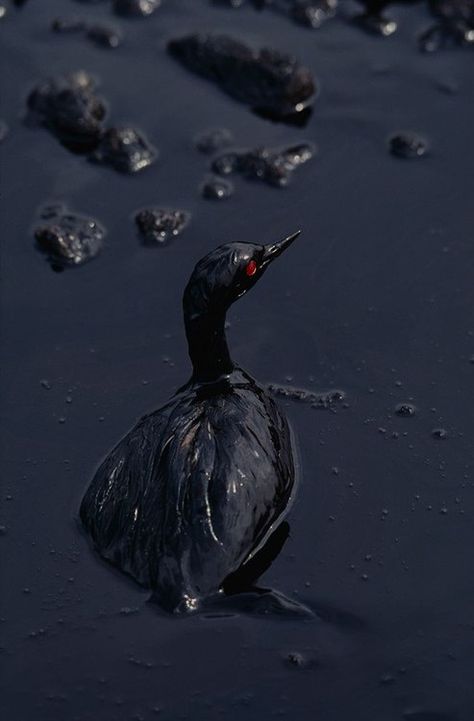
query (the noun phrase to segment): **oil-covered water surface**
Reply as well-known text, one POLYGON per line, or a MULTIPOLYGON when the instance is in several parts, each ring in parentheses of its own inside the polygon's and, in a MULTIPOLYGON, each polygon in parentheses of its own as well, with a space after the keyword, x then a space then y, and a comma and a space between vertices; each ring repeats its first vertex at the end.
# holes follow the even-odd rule
POLYGON ((257 12, 250 3, 235 10, 200 0, 169 0, 144 20, 113 16, 111 4, 50 0, 9 7, 0 22, 3 91, 0 116, 9 129, 1 145, 2 263, 1 707, 8 721, 107 721, 287 719, 329 721, 469 721, 473 718, 474 592, 474 257, 473 164, 474 91, 472 50, 448 45, 435 54, 420 54, 415 37, 433 22, 422 4, 393 6, 387 11, 400 27, 389 39, 369 35, 347 20, 360 6, 342 2, 340 15, 313 32, 274 12, 257 12), (191 373, 181 320, 181 293, 196 261, 219 243, 238 239, 268 244, 301 227, 304 231, 292 250, 230 314, 229 342, 234 357, 261 382, 319 391, 341 389, 344 401, 317 408, 292 392, 278 396, 298 439, 301 477, 298 496, 289 516, 290 536, 261 583, 317 611, 316 619, 219 611, 176 619, 160 612, 146 592, 98 560, 76 524, 80 500, 100 460, 141 415, 160 406, 191 373), (178 63, 165 50, 170 39, 198 31, 229 33, 252 47, 270 46, 293 54, 313 72, 320 90, 305 127, 271 122, 178 63), (106 127, 137 128, 158 152, 154 163, 131 175, 65 148, 49 130, 25 122, 27 96, 42 80, 80 70, 90 73, 107 105, 106 127), (317 146, 317 155, 299 168, 285 189, 235 175, 233 196, 217 203, 200 196, 213 159, 196 151, 194 138, 215 126, 230 130, 237 148, 317 146), (83 265, 56 273, 35 245, 34 231, 42 208, 56 203, 97 221, 106 232, 101 253, 83 265), (179 209, 192 217, 181 233, 151 247, 141 241, 133 218, 143 208, 179 209), (101 47, 80 33, 52 33, 52 20, 73 17, 118 27, 123 41, 117 48, 101 47), (402 158, 390 153, 389 139, 405 131, 423 139, 429 149, 422 157, 402 158))

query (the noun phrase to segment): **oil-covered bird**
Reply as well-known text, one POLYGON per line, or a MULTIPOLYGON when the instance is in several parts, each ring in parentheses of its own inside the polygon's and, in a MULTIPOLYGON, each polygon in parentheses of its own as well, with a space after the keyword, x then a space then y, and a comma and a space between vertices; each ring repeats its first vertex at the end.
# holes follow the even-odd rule
POLYGON ((108 455, 97 471, 82 501, 80 512, 82 522, 100 555, 144 586, 153 589, 154 597, 164 609, 174 612, 194 611, 202 600, 220 592, 227 577, 242 568, 262 547, 285 514, 295 485, 295 466, 289 425, 268 392, 232 361, 225 336, 226 313, 231 305, 255 285, 270 265, 299 236, 298 232, 278 242, 267 245, 239 242, 222 245, 198 262, 185 289, 183 303, 185 327, 193 369, 192 377, 165 406, 142 418, 108 455))

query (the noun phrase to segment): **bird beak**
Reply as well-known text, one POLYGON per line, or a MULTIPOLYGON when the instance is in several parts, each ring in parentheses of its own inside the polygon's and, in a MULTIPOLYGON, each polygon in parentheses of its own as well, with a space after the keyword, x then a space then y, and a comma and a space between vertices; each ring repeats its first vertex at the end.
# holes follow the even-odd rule
POLYGON ((261 265, 265 267, 271 262, 285 251, 301 233, 299 229, 298 231, 287 237, 275 243, 264 246, 263 260, 261 265))

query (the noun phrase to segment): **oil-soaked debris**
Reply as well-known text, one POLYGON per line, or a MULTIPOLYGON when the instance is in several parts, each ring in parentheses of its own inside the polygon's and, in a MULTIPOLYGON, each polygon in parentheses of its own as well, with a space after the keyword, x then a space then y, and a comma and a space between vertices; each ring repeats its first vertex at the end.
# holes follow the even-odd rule
POLYGON ((217 157, 212 164, 212 170, 220 175, 227 175, 238 172, 248 179, 260 180, 277 187, 285 187, 290 181, 293 171, 298 167, 312 158, 316 150, 315 146, 309 142, 277 149, 263 148, 230 152, 217 157))
POLYGON ((437 22, 419 36, 419 47, 425 52, 433 52, 451 43, 463 46, 474 46, 474 0, 428 0, 429 7, 437 22))
POLYGON ((148 17, 158 9, 161 4, 161 0, 113 0, 113 8, 116 14, 128 17, 148 17))
POLYGON ((1 120, 0 121, 0 143, 4 141, 8 134, 9 130, 8 126, 5 121, 1 120))
POLYGON ((260 10, 267 8, 272 9, 279 13, 287 16, 294 21, 307 27, 315 29, 318 28, 327 20, 334 17, 338 4, 338 0, 213 0, 214 4, 225 5, 232 8, 240 8, 246 4, 250 4, 260 10))
POLYGON ((105 230, 97 221, 89 217, 72 213, 64 206, 52 206, 47 208, 41 213, 40 217, 44 222, 37 226, 34 233, 38 247, 47 257, 53 270, 61 270, 67 267, 80 265, 93 258, 99 253, 102 247, 105 230))
POLYGON ((233 183, 225 179, 210 176, 204 180, 201 186, 201 194, 203 198, 214 200, 224 200, 230 198, 234 193, 234 187, 233 183))
POLYGON ((274 384, 270 384, 267 389, 275 395, 283 397, 290 400, 295 400, 309 404, 312 408, 325 409, 331 409, 336 405, 345 400, 345 393, 339 389, 334 389, 324 392, 317 392, 285 385, 274 384))
POLYGON ((131 127, 109 128, 103 135, 91 159, 99 163, 110 165, 120 172, 129 173, 135 173, 151 165, 157 157, 157 152, 141 132, 131 127))
POLYGON ((120 31, 114 26, 106 24, 92 24, 90 25, 83 20, 78 18, 68 18, 70 19, 56 18, 51 25, 51 29, 58 34, 82 34, 94 43, 99 46, 112 49, 118 47, 121 42, 122 37, 120 31))
POLYGON ((85 71, 78 71, 66 76, 61 76, 42 82, 30 93, 27 102, 31 117, 48 129, 65 145, 73 150, 83 152, 91 149, 97 144, 102 132, 102 123, 106 114, 106 107, 103 99, 97 96, 95 92, 96 86, 94 80, 85 71))
POLYGON ((195 139, 195 146, 203 154, 211 155, 225 147, 233 144, 234 140, 234 137, 231 131, 225 128, 213 128, 197 135, 195 139))
POLYGON ((413 132, 401 132, 390 137, 389 142, 389 149, 392 154, 398 157, 406 159, 411 159, 423 157, 427 152, 429 147, 427 141, 421 136, 413 132))
POLYGON ((403 417, 413 417, 416 413, 416 409, 414 405, 410 403, 401 403, 396 406, 395 412, 398 416, 403 417))
POLYGON ((194 34, 170 41, 168 45, 169 52, 188 69, 216 83, 222 90, 236 99, 252 107, 255 111, 270 115, 276 119, 291 122, 294 115, 303 112, 312 102, 315 91, 315 84, 310 70, 302 65, 294 58, 275 50, 269 49, 254 50, 238 40, 226 35, 202 34, 194 34))
POLYGON ((190 214, 183 210, 171 209, 150 208, 139 211, 135 217, 135 221, 146 245, 164 245, 172 238, 177 236, 183 231, 190 221, 190 214))

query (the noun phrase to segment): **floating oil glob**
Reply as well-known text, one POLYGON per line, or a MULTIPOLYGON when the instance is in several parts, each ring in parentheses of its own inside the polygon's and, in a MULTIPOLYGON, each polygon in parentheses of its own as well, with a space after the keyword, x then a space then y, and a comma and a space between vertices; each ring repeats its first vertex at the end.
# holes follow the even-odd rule
POLYGON ((172 238, 177 236, 183 231, 190 221, 190 214, 183 210, 171 209, 149 208, 138 212, 135 217, 135 221, 146 245, 164 245, 172 238))
MULTIPOLYGON (((216 595, 236 573, 249 571, 258 554, 264 551, 288 507, 295 483, 295 471, 289 426, 270 395, 231 360, 224 329, 227 309, 258 282, 272 261, 280 256, 296 239, 297 233, 274 244, 229 243, 211 252, 196 265, 184 293, 183 303, 185 327, 193 369, 192 377, 164 407, 142 418, 104 460, 88 489, 81 505, 81 519, 99 554, 146 587, 153 588, 155 600, 168 611, 195 611, 203 600, 216 595)), ((268 613, 275 608, 291 607, 293 614, 298 604, 288 601, 283 604, 281 595, 265 592, 250 596, 257 599, 256 612, 268 613)))
POLYGON ((169 53, 191 71, 214 82, 225 92, 241 102, 248 105, 258 112, 268 114, 277 120, 293 122, 295 116, 303 113, 312 103, 315 92, 315 84, 311 71, 302 65, 294 58, 273 49, 254 50, 238 40, 226 35, 206 34, 192 34, 173 40, 168 45, 169 53))
POLYGON ((395 409, 395 413, 399 416, 405 418, 414 417, 416 413, 416 407, 410 403, 405 402, 397 405, 395 409))
POLYGON ((61 142, 71 149, 80 152, 86 152, 95 147, 101 137, 106 111, 106 106, 104 100, 96 94, 96 84, 92 77, 83 71, 78 71, 65 76, 60 76, 40 83, 30 94, 27 101, 30 116, 53 133, 61 142))
POLYGON ((293 172, 299 167, 310 160, 314 156, 316 149, 312 143, 302 143, 297 145, 287 146, 279 149, 259 148, 252 150, 244 150, 225 153, 215 158, 212 163, 212 170, 220 175, 229 175, 235 173, 242 174, 246 179, 259 180, 276 187, 285 187, 290 182, 293 172))
POLYGON ((53 270, 62 270, 67 267, 78 266, 95 257, 102 249, 105 230, 96 220, 89 217, 70 212, 64 205, 45 207, 40 215, 40 222, 35 229, 35 236, 38 247, 47 257, 53 270))
POLYGON ((130 127, 109 128, 103 135, 90 159, 98 163, 109 165, 120 172, 129 173, 135 173, 148 167, 154 162, 157 156, 157 151, 149 142, 142 132, 130 127))
POLYGON ((107 109, 104 100, 96 94, 96 84, 92 77, 82 70, 68 75, 51 79, 39 84, 30 94, 28 98, 29 117, 48 129, 71 151, 88 155, 89 159, 101 164, 109 165, 120 172, 135 173, 151 165, 157 157, 157 152, 142 132, 132 127, 119 127, 103 128, 107 109))

